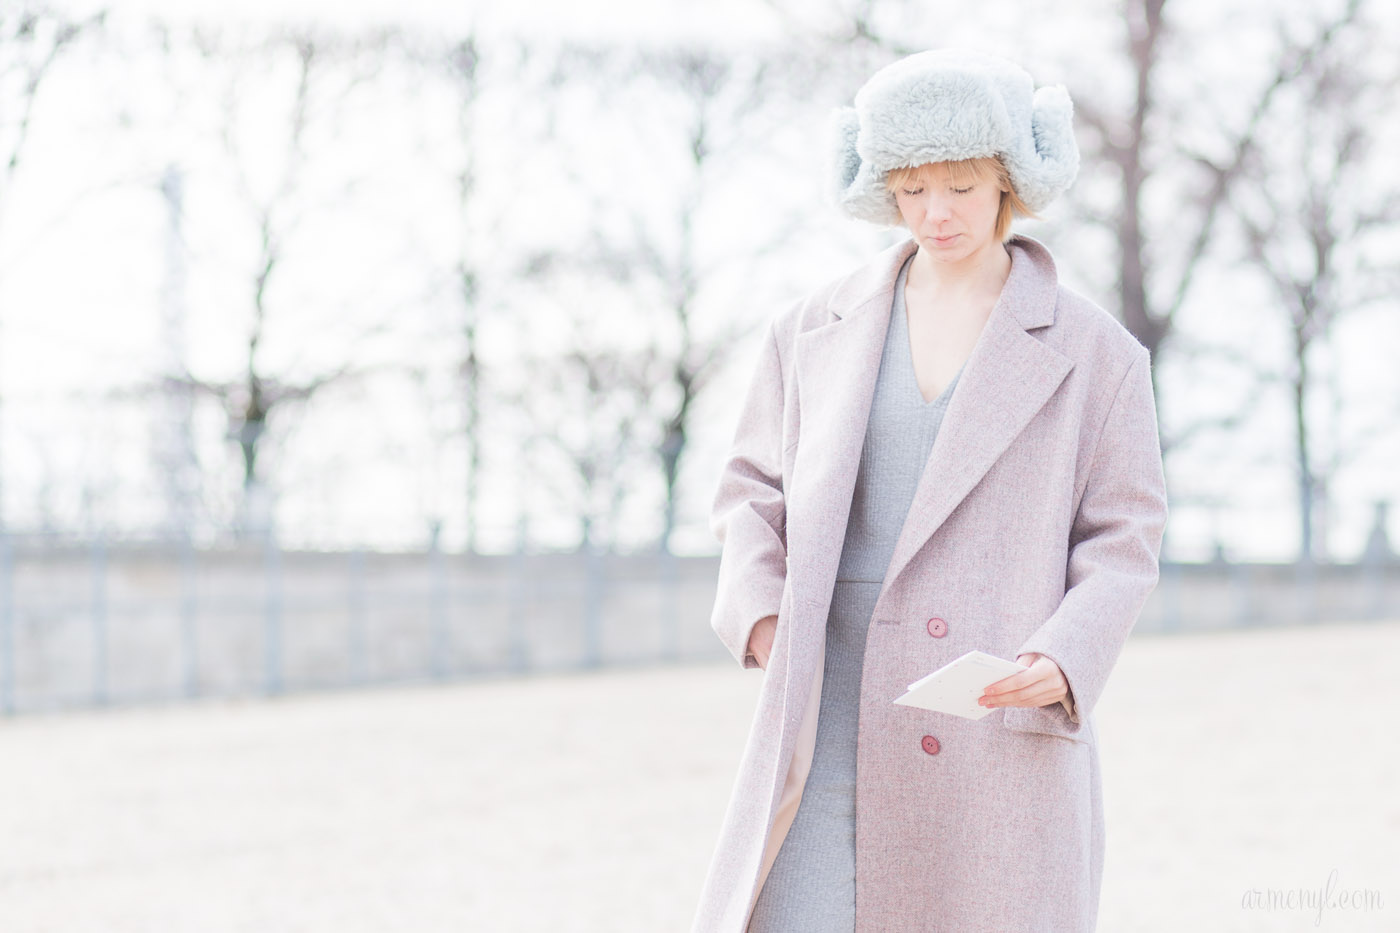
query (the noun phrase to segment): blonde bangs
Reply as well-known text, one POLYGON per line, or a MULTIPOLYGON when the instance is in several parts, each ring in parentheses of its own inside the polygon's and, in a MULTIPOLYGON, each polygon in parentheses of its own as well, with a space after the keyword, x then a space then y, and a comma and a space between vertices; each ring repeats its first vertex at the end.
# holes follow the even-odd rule
POLYGON ((963 160, 928 163, 891 169, 886 178, 886 192, 893 197, 899 187, 914 188, 941 180, 954 187, 963 188, 975 183, 992 182, 1003 192, 995 225, 995 237, 1004 242, 1012 236, 1011 224, 1014 217, 1019 216, 1033 219, 1037 216, 1031 212, 1012 185, 1008 171, 1000 158, 993 156, 963 160))
POLYGON ((1001 161, 995 157, 981 157, 966 160, 926 163, 916 166, 898 167, 889 171, 886 183, 887 192, 893 193, 896 187, 902 186, 911 187, 921 183, 927 183, 940 177, 957 187, 965 187, 970 184, 989 180, 1001 182, 1000 176, 1004 171, 1001 161))

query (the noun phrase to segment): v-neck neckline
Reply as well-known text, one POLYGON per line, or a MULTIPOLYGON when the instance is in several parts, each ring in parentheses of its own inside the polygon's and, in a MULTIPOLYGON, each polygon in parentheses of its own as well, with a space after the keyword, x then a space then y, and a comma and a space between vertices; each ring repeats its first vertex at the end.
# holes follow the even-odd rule
POLYGON ((936 397, 930 400, 925 400, 918 382, 916 369, 914 363, 911 333, 908 320, 908 311, 904 293, 908 270, 915 254, 911 254, 899 271, 895 285, 896 300, 892 304, 892 311, 898 312, 902 331, 904 350, 903 355, 905 372, 912 387, 912 395, 921 410, 928 410, 939 406, 944 403, 958 382, 966 361, 957 371, 936 397))

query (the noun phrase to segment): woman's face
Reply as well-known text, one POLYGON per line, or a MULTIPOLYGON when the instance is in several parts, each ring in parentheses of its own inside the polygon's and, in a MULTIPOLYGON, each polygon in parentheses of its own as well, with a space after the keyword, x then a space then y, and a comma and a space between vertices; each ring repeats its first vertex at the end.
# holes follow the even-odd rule
POLYGON ((946 165, 927 167, 918 177, 894 188, 896 201, 905 223, 919 244, 935 260, 947 262, 961 261, 995 243, 995 228, 1002 195, 994 177, 988 174, 975 179, 967 178, 957 185, 946 165))

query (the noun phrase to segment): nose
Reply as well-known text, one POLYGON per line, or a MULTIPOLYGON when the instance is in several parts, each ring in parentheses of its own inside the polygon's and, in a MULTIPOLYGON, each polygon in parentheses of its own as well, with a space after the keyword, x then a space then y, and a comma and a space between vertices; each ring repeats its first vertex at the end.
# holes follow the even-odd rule
POLYGON ((924 198, 923 208, 926 221, 931 225, 935 226, 940 225, 950 219, 952 214, 952 200, 941 192, 927 191, 924 198))

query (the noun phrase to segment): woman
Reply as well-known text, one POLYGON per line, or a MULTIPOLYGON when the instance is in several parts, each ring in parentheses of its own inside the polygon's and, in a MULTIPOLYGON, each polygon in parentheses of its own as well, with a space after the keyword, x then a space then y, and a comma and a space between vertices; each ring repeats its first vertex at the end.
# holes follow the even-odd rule
POLYGON ((723 546, 712 626, 740 664, 764 669, 759 702, 694 923, 698 933, 865 931, 1090 931, 1095 927, 1105 843, 1093 708, 1157 574, 1166 503, 1147 350, 1104 310, 1060 284, 1047 248, 1008 231, 1012 214, 1038 212, 1069 185, 1078 169, 1068 94, 1059 86, 1035 90, 1029 75, 1007 61, 964 52, 938 51, 912 55, 877 72, 835 120, 835 199, 851 217, 908 228, 909 237, 772 318, 714 501, 713 527, 723 546), (1016 660, 1027 669, 988 686, 980 702, 992 711, 976 721, 893 703, 910 683, 973 649, 1016 660))

